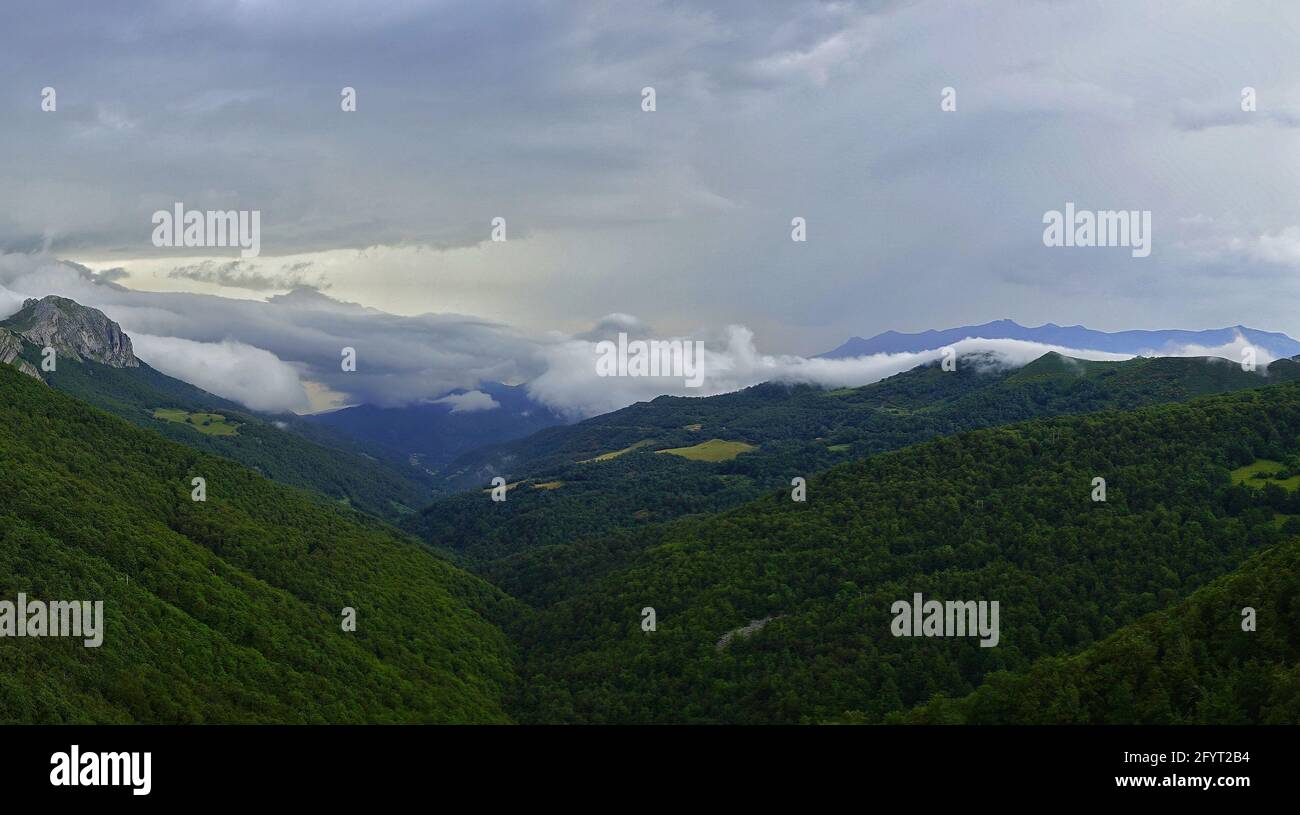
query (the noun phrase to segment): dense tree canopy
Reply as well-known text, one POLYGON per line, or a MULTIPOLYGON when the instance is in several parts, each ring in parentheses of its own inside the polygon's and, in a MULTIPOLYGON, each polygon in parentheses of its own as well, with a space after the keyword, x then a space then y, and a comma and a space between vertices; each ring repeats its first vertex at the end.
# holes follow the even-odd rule
MULTIPOLYGON (((432 494, 430 475, 406 463, 378 458, 325 426, 318 425, 288 414, 280 416, 261 415, 141 364, 139 368, 119 368, 61 359, 56 371, 42 374, 52 386, 139 426, 187 446, 226 457, 284 483, 317 491, 331 500, 347 503, 383 518, 395 520, 424 504, 432 494), (221 414, 239 427, 236 435, 206 435, 188 426, 159 420, 154 415, 159 408, 221 414)), ((26 353, 39 365, 39 356, 30 345, 26 353)))
POLYGON ((513 600, 375 520, 266 479, 224 458, 205 454, 136 428, 0 364, 0 599, 103 600, 107 626, 101 647, 85 648, 79 638, 0 638, 0 722, 258 722, 507 721, 502 703, 514 685, 513 649, 498 626, 516 613, 513 600), (341 612, 347 606, 357 610, 356 632, 342 631, 341 612), (207 502, 191 501, 194 477, 206 479, 207 502))
POLYGON ((1031 418, 1181 401, 1208 394, 1268 386, 1300 377, 1300 365, 1288 359, 1274 362, 1266 377, 1217 358, 1142 358, 1124 362, 1085 362, 1050 353, 1020 369, 1001 368, 993 358, 968 356, 950 373, 931 363, 865 387, 835 391, 770 384, 709 398, 663 397, 569 427, 554 427, 518 442, 479 453, 470 470, 498 461, 511 482, 519 481, 505 503, 489 503, 481 481, 471 491, 438 500, 402 523, 412 534, 465 557, 464 562, 519 597, 554 597, 577 561, 601 571, 619 563, 619 557, 592 557, 592 552, 625 553, 639 540, 655 540, 654 527, 680 517, 721 511, 789 486, 793 477, 808 477, 838 463, 967 430, 998 426, 1031 418), (757 449, 720 462, 694 461, 656 451, 692 445, 709 438, 733 439, 758 445, 757 449), (603 461, 597 457, 628 450, 603 461))
MULTIPOLYGON (((0 598, 103 599, 108 619, 104 645, 94 650, 68 639, 0 639, 0 720, 16 722, 459 721, 588 722, 1294 722, 1300 714, 1295 657, 1300 504, 1300 389, 1288 360, 1267 379, 1203 359, 1084 364, 1051 355, 1016 372, 923 368, 867 388, 831 392, 770 386, 705 400, 655 400, 628 426, 554 428, 526 441, 550 452, 497 503, 478 490, 433 504, 411 524, 448 557, 360 511, 265 478, 223 457, 173 443, 0 365, 0 598), (891 605, 916 593, 937 600, 1000 602, 999 643, 983 649, 976 638, 895 637, 891 605), (722 461, 692 460, 657 450, 690 447, 705 437, 745 441, 759 448, 722 461), (808 478, 806 503, 792 502, 787 478, 793 467, 808 478), (1258 631, 1242 632, 1240 611, 1257 609, 1258 631), (342 608, 357 609, 356 632, 340 630, 342 608), (207 502, 190 500, 194 477, 206 479, 207 502), (1094 501, 1097 477, 1106 479, 1106 501, 1094 501), (646 607, 654 608, 655 630, 642 629, 646 607)), ((140 406, 127 387, 121 411, 140 406)))
MULTIPOLYGON (((547 607, 518 632, 525 651, 519 718, 531 721, 636 722, 802 722, 837 720, 850 710, 858 721, 878 721, 940 694, 965 695, 997 672, 1023 672, 1044 658, 1077 652, 1153 612, 1165 609, 1284 537, 1280 512, 1294 508, 1288 495, 1231 482, 1228 471, 1259 458, 1280 459, 1295 454, 1300 433, 1300 389, 1283 385, 1175 405, 1043 420, 947 437, 837 467, 810 482, 808 503, 794 503, 785 491, 720 515, 676 523, 619 567, 547 607), (1000 601, 1001 643, 982 649, 974 639, 896 638, 890 632, 891 604, 916 592, 938 599, 1000 601), (758 620, 769 620, 762 629, 718 647, 722 635, 758 620), (656 608, 658 630, 642 631, 639 611, 656 608), (1095 476, 1109 484, 1105 503, 1091 500, 1095 476)), ((1243 597, 1220 611, 1229 620, 1248 600, 1243 597)))

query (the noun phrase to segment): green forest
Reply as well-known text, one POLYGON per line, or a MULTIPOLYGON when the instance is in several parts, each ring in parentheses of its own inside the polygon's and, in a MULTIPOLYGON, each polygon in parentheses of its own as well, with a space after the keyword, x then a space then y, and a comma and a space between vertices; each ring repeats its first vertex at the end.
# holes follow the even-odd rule
MULTIPOLYGON (((942 438, 833 468, 809 482, 807 503, 794 503, 785 491, 719 515, 677 523, 620 567, 546 606, 517 632, 525 653, 519 715, 525 721, 801 723, 844 720, 878 722, 936 697, 969 695, 990 676, 1029 671, 1037 661, 1083 651, 1145 617, 1185 600, 1198 588, 1232 572, 1262 549, 1294 546, 1286 516, 1300 512, 1294 493, 1231 483, 1230 470, 1256 460, 1294 457, 1300 437, 1300 385, 1286 384, 1174 405, 1042 420, 942 438), (900 639, 890 635, 890 604, 915 592, 939 598, 999 600, 1003 609, 1000 647, 983 649, 972 639, 900 639), (763 618, 771 621, 754 634, 717 647, 723 634, 763 618), (657 631, 641 630, 639 611, 648 605, 657 611, 657 631), (1091 500, 1093 477, 1108 481, 1107 501, 1091 500)), ((1263 663, 1285 654, 1273 648, 1277 637, 1295 638, 1294 621, 1274 613, 1261 624, 1275 626, 1270 639, 1238 630, 1236 655, 1253 654, 1263 663)), ((1230 626, 1249 597, 1218 610, 1230 626)))
MULTIPOLYGON (((1024 673, 995 672, 972 694, 955 699, 940 695, 914 710, 890 716, 890 722, 934 724, 1294 724, 1300 721, 1300 642, 1295 622, 1300 612, 1300 545, 1293 539, 1256 554, 1230 575, 1215 580, 1168 609, 1153 613, 1075 655, 1045 658, 1024 673), (1254 609, 1260 618, 1257 631, 1246 633, 1241 628, 1243 607, 1254 609)), ((859 714, 847 713, 843 721, 854 721, 859 714)))
POLYGON ((709 399, 665 398, 510 444, 523 461, 504 503, 477 487, 436 501, 394 528, 381 508, 396 487, 382 480, 363 493, 310 463, 319 454, 343 471, 360 453, 313 443, 156 373, 71 365, 48 385, 0 365, 0 598, 104 599, 108 632, 97 650, 70 639, 0 639, 0 722, 1032 723, 1137 722, 1300 722, 1297 607, 1300 576, 1300 365, 1275 362, 1266 379, 1208 359, 1158 359, 1088 364, 1051 354, 1016 371, 971 365, 952 374, 927 365, 867 387, 835 391, 768 385, 709 399), (912 597, 1000 602, 1000 644, 983 649, 976 638, 898 638, 891 633, 891 604, 912 597), (254 453, 207 446, 279 435, 296 439, 263 469, 254 453), (207 435, 191 424, 190 417, 231 424, 233 435, 207 435), (807 478, 806 502, 791 500, 791 475, 807 478), (159 393, 169 387, 167 420, 154 419, 159 393), (1257 630, 1241 630, 1244 607, 1258 614, 1257 630), (206 501, 192 501, 193 478, 206 480, 206 501), (356 609, 356 631, 341 626, 343 608, 356 609), (1106 479, 1105 501, 1094 500, 1096 478, 1106 479), (655 629, 644 630, 644 608, 654 609, 655 629), (706 450, 691 457, 657 451, 706 450))
POLYGON ((516 614, 514 601, 377 520, 269 480, 242 466, 148 433, 0 364, 0 599, 13 600, 20 591, 33 598, 104 600, 107 629, 102 647, 91 649, 71 639, 0 638, 0 722, 502 722, 510 719, 503 705, 514 687, 514 648, 499 628, 516 614), (206 479, 206 502, 191 501, 194 477, 206 479), (356 631, 341 630, 343 608, 356 609, 356 631))
MULTIPOLYGON (((432 479, 422 470, 374 456, 327 428, 289 414, 274 416, 261 415, 141 364, 138 368, 118 368, 66 359, 59 362, 56 371, 41 374, 52 386, 146 429, 196 449, 230 458, 281 482, 317 491, 330 499, 350 504, 387 520, 396 520, 422 506, 432 494, 432 479), (236 433, 206 434, 164 417, 174 412, 220 415, 238 429, 236 433)), ((34 365, 41 362, 35 348, 28 346, 25 354, 34 365)))
POLYGON ((519 591, 534 591, 536 585, 522 586, 513 574, 589 548, 585 540, 625 532, 650 539, 656 526, 673 519, 735 507, 835 465, 945 435, 1035 418, 1178 401, 1300 379, 1300 363, 1281 359, 1270 366, 1267 379, 1218 358, 1140 358, 1124 362, 1088 362, 1050 353, 1018 370, 995 366, 993 358, 968 356, 953 373, 942 371, 937 363, 922 366, 868 386, 832 391, 807 386, 761 385, 735 393, 705 398, 662 397, 571 426, 550 428, 521 441, 476 454, 476 472, 496 458, 508 457, 512 465, 500 471, 512 482, 522 481, 526 488, 512 490, 509 501, 485 508, 476 489, 441 498, 400 523, 414 535, 464 556, 466 563, 519 591), (657 454, 661 450, 688 447, 715 437, 754 444, 757 448, 725 461, 709 462, 657 454), (552 490, 527 488, 538 483, 562 485, 552 490))

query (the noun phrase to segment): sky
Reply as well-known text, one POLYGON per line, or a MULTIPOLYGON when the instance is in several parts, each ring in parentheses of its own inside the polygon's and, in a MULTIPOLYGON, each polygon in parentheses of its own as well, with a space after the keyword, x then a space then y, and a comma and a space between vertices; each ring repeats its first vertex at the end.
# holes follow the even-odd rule
POLYGON ((406 403, 489 380, 524 381, 580 415, 654 395, 652 383, 580 384, 575 361, 600 327, 707 340, 719 363, 709 388, 741 386, 759 374, 820 369, 810 357, 851 337, 1009 319, 1106 329, 1211 328, 1240 324, 1299 335, 1300 189, 1300 7, 1293 3, 1149 2, 442 2, 286 0, 279 2, 54 2, 6 6, 0 13, 0 306, 55 292, 103 308, 134 337, 139 354, 258 402, 294 410, 360 401, 406 403), (155 247, 152 215, 179 202, 196 209, 261 212, 260 255, 241 259, 238 249, 155 247), (1150 211, 1151 255, 1137 258, 1125 247, 1045 247, 1043 216, 1072 202, 1080 210, 1150 211), (362 365, 350 380, 332 375, 342 342, 356 345, 362 365), (807 241, 790 240, 794 217, 806 219, 807 241), (342 88, 356 89, 356 111, 341 110, 342 88), (491 241, 493 218, 505 218, 506 241, 491 241), (56 110, 42 110, 43 88, 55 89, 56 110), (655 89, 655 111, 642 110, 645 87, 655 89), (1254 89, 1255 110, 1242 110, 1243 88, 1254 89))

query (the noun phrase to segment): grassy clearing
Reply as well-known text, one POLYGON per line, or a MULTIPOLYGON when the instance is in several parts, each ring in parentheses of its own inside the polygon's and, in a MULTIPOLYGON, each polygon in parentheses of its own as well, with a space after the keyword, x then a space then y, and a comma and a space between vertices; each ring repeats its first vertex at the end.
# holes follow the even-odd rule
POLYGON ((665 449, 656 452, 675 455, 692 460, 712 462, 728 461, 743 453, 757 449, 756 446, 741 442, 713 439, 688 447, 665 449))
POLYGON ((591 459, 581 461, 578 463, 589 463, 606 461, 611 460, 641 448, 655 443, 654 439, 644 439, 620 450, 606 453, 599 455, 591 459))
POLYGON ((1265 459, 1259 459, 1249 465, 1231 471, 1231 480, 1234 485, 1241 484, 1262 489, 1266 483, 1273 483, 1289 491, 1293 491, 1300 487, 1300 475, 1288 477, 1284 479, 1276 479, 1276 474, 1285 467, 1281 462, 1265 459))
POLYGON ((192 413, 179 409, 158 408, 154 411, 153 416, 157 419, 174 423, 185 424, 206 435, 221 436, 233 436, 238 435, 237 429, 239 424, 228 421, 224 415, 210 413, 192 413))

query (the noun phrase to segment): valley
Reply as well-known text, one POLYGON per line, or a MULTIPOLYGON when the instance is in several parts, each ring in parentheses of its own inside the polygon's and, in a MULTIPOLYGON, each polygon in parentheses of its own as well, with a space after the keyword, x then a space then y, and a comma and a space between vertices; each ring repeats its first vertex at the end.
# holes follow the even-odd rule
POLYGON ((1214 358, 1139 358, 1126 362, 1085 362, 1050 353, 1021 368, 1004 368, 975 356, 948 373, 935 362, 860 388, 829 391, 808 386, 762 385, 730 394, 699 399, 663 397, 570 426, 550 428, 518 442, 486 448, 449 466, 451 470, 501 474, 509 480, 564 481, 566 489, 545 495, 515 492, 486 519, 475 497, 465 492, 439 498, 401 523, 411 534, 466 556, 466 562, 510 590, 524 591, 514 576, 532 571, 540 560, 552 565, 587 547, 579 539, 624 534, 627 540, 653 540, 656 526, 690 515, 720 511, 789 487, 792 477, 807 477, 838 464, 945 435, 1043 417, 1184 401, 1210 394, 1258 388, 1300 379, 1300 365, 1290 359, 1274 361, 1264 376, 1214 358), (668 450, 691 450, 688 456, 657 454, 668 450), (695 454, 714 450, 723 455, 695 454))
POLYGON ((1239 722, 1287 720, 1298 702, 1291 610, 1300 517, 1300 363, 1282 358, 1258 374, 1210 357, 1142 358, 1090 363, 1051 352, 1021 367, 970 356, 952 372, 930 363, 864 387, 831 389, 769 384, 709 398, 668 397, 468 452, 429 477, 465 490, 438 498, 382 453, 315 421, 260 415, 157 372, 130 354, 129 337, 105 328, 114 355, 101 362, 87 345, 49 372, 19 329, 41 323, 28 317, 2 325, 19 353, 0 369, 0 551, 8 595, 104 597, 106 633, 94 665, 58 639, 19 649, 0 641, 0 718, 9 721, 191 722, 324 721, 619 723, 1239 722), (959 608, 992 610, 974 636, 898 636, 898 601, 954 597, 959 608), (497 471, 507 480, 504 502, 469 475, 497 471), (1214 677, 1212 699, 1186 691, 1187 672, 1214 677), (1260 612, 1259 630, 1236 627, 1243 607, 1260 612), (1171 648, 1194 629, 1204 646, 1171 648), (192 477, 204 479, 206 500, 192 498, 192 477), (643 629, 642 609, 654 608, 657 625, 643 629), (790 479, 806 482, 793 501, 790 479))

